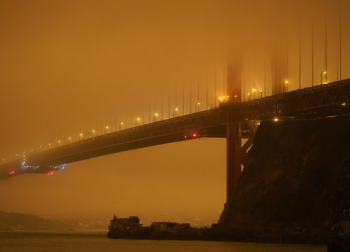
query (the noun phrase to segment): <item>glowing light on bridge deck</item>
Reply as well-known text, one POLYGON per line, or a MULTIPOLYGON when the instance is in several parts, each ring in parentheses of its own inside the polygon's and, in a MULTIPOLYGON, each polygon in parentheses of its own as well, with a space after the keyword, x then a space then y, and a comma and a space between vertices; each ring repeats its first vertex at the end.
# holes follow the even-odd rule
POLYGON ((155 113, 155 116, 158 116, 158 113, 155 113))
POLYGON ((106 129, 109 129, 109 126, 106 126, 106 129))
MULTIPOLYGON (((219 101, 222 102, 227 102, 229 100, 229 96, 221 96, 223 97, 219 97, 219 101)), ((235 95, 235 97, 236 97, 236 96, 235 95)))
POLYGON ((123 122, 119 123, 122 125, 123 125, 123 122))
POLYGON ((275 118, 274 121, 278 121, 278 118, 275 118))
POLYGON ((95 133, 95 130, 92 130, 92 133, 95 133))
POLYGON ((84 134, 80 133, 80 137, 84 136, 82 135, 84 134))
POLYGON ((138 121, 141 119, 138 117, 137 120, 138 121))
POLYGON ((343 103, 340 105, 345 106, 346 106, 346 103, 343 103))

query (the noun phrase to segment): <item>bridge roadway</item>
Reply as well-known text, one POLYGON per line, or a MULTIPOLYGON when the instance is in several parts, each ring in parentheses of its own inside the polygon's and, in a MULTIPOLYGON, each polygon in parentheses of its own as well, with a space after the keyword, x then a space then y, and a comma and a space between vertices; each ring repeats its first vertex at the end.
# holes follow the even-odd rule
POLYGON ((185 141, 197 138, 208 137, 227 138, 227 198, 235 188, 241 169, 241 165, 246 160, 246 152, 253 139, 256 130, 250 120, 264 120, 276 117, 284 117, 289 119, 334 116, 342 114, 349 114, 350 92, 350 79, 328 84, 312 87, 243 102, 233 102, 223 103, 217 108, 139 126, 87 139, 46 150, 25 157, 25 164, 21 158, 0 165, 0 180, 5 178, 26 173, 45 173, 56 170, 64 169, 64 164, 104 155, 178 141, 185 141), (251 137, 245 146, 241 147, 242 125, 246 125, 252 132, 251 137))

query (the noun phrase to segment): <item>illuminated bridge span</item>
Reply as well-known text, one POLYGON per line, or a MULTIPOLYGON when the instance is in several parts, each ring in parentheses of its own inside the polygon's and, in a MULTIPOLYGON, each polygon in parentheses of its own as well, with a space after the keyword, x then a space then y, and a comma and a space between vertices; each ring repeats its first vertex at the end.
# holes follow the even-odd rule
POLYGON ((0 165, 1 179, 25 173, 49 173, 55 170, 63 170, 66 164, 99 156, 178 141, 185 141, 197 138, 208 137, 227 138, 227 198, 232 193, 237 183, 238 178, 241 172, 241 164, 245 164, 247 150, 252 143, 256 127, 252 120, 262 120, 282 118, 319 117, 332 116, 350 113, 350 79, 324 85, 302 89, 290 92, 243 102, 230 102, 224 103, 218 108, 143 125, 82 140, 26 156, 25 159, 18 159, 0 165), (250 129, 250 138, 245 145, 241 148, 242 129, 250 129))

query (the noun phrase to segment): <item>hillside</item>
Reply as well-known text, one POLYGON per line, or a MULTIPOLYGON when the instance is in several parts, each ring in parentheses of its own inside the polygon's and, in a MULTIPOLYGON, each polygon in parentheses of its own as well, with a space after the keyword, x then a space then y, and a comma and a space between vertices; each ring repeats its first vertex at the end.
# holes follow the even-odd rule
POLYGON ((32 214, 13 213, 9 213, 1 211, 0 212, 0 230, 50 230, 55 228, 56 226, 54 222, 50 220, 48 220, 41 218, 36 215, 32 214))
POLYGON ((350 154, 350 119, 346 117, 299 121, 267 121, 261 122, 252 147, 248 155, 247 166, 242 173, 235 191, 226 204, 218 225, 223 229, 226 237, 241 240, 254 240, 327 243, 330 229, 333 224, 332 213, 335 205, 336 193, 350 154))

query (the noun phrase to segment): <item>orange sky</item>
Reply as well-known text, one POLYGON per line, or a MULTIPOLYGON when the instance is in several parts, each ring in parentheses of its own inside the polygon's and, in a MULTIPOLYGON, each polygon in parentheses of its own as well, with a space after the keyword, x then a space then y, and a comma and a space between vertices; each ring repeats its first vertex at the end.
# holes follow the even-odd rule
MULTIPOLYGON (((297 34, 301 29, 303 54, 303 87, 309 86, 311 78, 310 58, 311 24, 314 23, 315 41, 315 78, 319 78, 319 74, 324 68, 324 17, 328 12, 329 52, 328 60, 329 80, 339 79, 339 32, 339 2, 315 0, 262 1, 258 0, 237 1, 233 0, 147 0, 104 1, 74 0, 33 1, 0 0, 0 118, 0 157, 7 159, 12 156, 71 135, 96 125, 101 128, 108 124, 114 126, 128 115, 129 125, 142 113, 163 111, 163 118, 168 117, 168 97, 170 97, 169 107, 178 106, 188 114, 190 106, 180 107, 183 92, 187 105, 191 91, 193 101, 201 100, 201 109, 209 108, 219 96, 226 94, 225 69, 228 55, 232 58, 244 51, 245 69, 242 78, 245 84, 244 95, 253 87, 264 88, 261 82, 263 63, 269 68, 267 88, 270 93, 274 76, 271 63, 274 59, 285 65, 283 50, 289 45, 289 69, 279 75, 289 75, 292 90, 297 88, 298 70, 297 34), (267 53, 267 62, 262 60, 262 52, 267 53), (206 84, 209 92, 206 99, 206 84)), ((225 139, 206 139, 164 145, 101 157, 68 165, 67 170, 51 176, 39 175, 24 175, 0 182, 0 210, 38 214, 42 216, 117 215, 140 215, 148 213, 162 214, 167 213, 174 215, 184 213, 210 215, 214 223, 218 219, 225 202, 225 139)), ((349 78, 350 45, 350 1, 342 0, 342 78, 349 78)))

